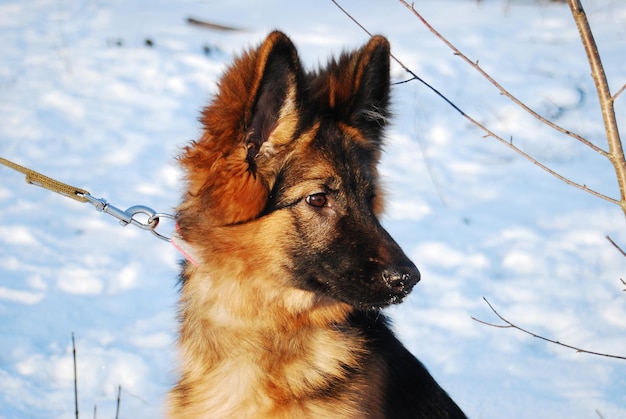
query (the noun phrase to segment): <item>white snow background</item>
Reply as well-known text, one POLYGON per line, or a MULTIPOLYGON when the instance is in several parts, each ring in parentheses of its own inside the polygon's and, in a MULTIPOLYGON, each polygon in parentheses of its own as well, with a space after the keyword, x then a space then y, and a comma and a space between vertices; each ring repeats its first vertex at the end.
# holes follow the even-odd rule
MULTIPOLYGON (((472 418, 626 418, 626 361, 578 353, 509 329, 497 329, 475 322, 471 317, 499 323, 482 298, 486 297, 504 317, 541 335, 593 351, 626 356, 626 294, 618 278, 625 277, 626 261, 605 238, 606 234, 626 247, 626 220, 618 207, 560 182, 474 127, 418 81, 393 87, 395 117, 381 170, 389 195, 384 224, 422 271, 422 280, 402 306, 389 309, 400 337, 472 418)), ((236 53, 261 41, 269 31, 278 27, 292 37, 309 69, 327 61, 329 55, 364 44, 368 36, 328 1, 241 1, 1 0, 0 5, 0 155, 91 192, 123 209, 141 203, 162 212, 172 212, 182 192, 175 158, 183 145, 199 136, 198 114, 215 90, 218 77, 236 53), (244 32, 217 32, 188 25, 187 16, 243 28, 244 32)), ((123 227, 94 208, 24 183, 22 174, 0 168, 0 418, 71 418, 74 414, 71 332, 76 336, 80 414, 85 417, 114 418, 118 385, 122 385, 120 418, 161 418, 165 393, 175 381, 176 304, 179 254, 166 243, 132 226, 123 227)), ((567 5, 519 0, 439 0, 415 2, 415 7, 444 35, 530 107, 606 149, 607 145, 590 70, 567 5)), ((615 198, 619 195, 610 163, 574 140, 545 127, 511 103, 438 40, 398 1, 345 1, 341 4, 372 32, 388 35, 395 55, 465 111, 561 174, 615 198)), ((585 4, 613 92, 626 83, 626 4, 620 0, 586 0, 585 4)), ((626 93, 615 100, 618 120, 626 136, 626 93)), ((407 74, 394 63, 393 81, 406 80, 407 74)))

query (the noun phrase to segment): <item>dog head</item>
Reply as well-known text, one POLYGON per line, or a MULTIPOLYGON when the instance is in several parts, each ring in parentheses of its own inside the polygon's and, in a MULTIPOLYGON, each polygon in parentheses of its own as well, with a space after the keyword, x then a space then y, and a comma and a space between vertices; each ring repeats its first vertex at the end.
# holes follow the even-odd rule
POLYGON ((284 34, 273 31, 260 46, 238 58, 221 79, 218 95, 203 113, 204 134, 200 140, 187 147, 180 160, 187 174, 188 191, 179 209, 178 221, 182 238, 197 249, 205 263, 227 263, 243 276, 262 276, 274 280, 282 287, 293 287, 329 297, 356 307, 379 307, 401 301, 419 280, 419 272, 378 221, 384 203, 377 171, 381 150, 383 130, 387 122, 390 85, 388 40, 380 36, 373 37, 360 50, 344 54, 316 72, 304 73, 295 48, 284 34))

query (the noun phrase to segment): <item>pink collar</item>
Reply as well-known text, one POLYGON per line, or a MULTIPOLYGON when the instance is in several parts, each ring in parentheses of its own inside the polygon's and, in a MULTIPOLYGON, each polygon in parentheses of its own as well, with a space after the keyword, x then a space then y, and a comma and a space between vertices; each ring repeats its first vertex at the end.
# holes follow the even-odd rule
POLYGON ((194 252, 195 253, 189 244, 183 240, 179 233, 179 226, 177 223, 175 228, 176 228, 175 232, 171 235, 171 243, 191 264, 195 266, 199 266, 198 258, 194 256, 194 252))

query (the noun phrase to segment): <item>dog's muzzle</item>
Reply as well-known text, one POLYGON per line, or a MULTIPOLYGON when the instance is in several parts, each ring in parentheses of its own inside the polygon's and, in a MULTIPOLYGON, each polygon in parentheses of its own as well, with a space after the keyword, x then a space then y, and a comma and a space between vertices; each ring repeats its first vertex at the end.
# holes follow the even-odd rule
POLYGON ((389 268, 383 270, 382 274, 382 278, 387 287, 389 288, 393 294, 404 296, 408 295, 412 289, 420 280, 420 274, 418 270, 415 266, 398 266, 389 268))

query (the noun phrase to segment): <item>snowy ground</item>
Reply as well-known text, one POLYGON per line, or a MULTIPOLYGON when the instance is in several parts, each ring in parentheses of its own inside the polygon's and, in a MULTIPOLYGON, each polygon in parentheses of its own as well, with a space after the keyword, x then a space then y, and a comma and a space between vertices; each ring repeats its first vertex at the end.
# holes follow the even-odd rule
MULTIPOLYGON (((590 350, 626 356, 626 295, 618 278, 625 277, 626 261, 604 237, 626 244, 626 220, 617 207, 559 182, 473 127, 422 85, 414 81, 394 88, 396 122, 391 130, 382 169, 390 196, 385 224, 422 271, 423 279, 404 305, 390 310, 402 338, 472 418, 626 418, 626 362, 577 353, 510 330, 496 329, 472 321, 471 316, 497 323, 482 297, 510 320, 543 335, 590 350)), ((270 29, 280 28, 293 38, 306 65, 315 66, 332 53, 361 45, 367 37, 329 1, 139 1, 1 0, 0 9, 0 154, 84 189, 122 208, 140 203, 170 213, 180 196, 179 173, 174 160, 181 146, 198 135, 197 113, 215 90, 216 79, 234 52, 260 41, 270 29), (190 16, 244 28, 247 32, 215 32, 187 25, 190 16)), ((121 418, 161 417, 164 394, 173 382, 177 262, 180 257, 169 245, 131 226, 123 228, 93 208, 25 184, 21 175, 2 167, 0 175, 0 418, 69 418, 74 413, 71 332, 76 334, 80 410, 82 416, 114 417, 118 384, 122 386, 121 418)), ((416 8, 449 39, 534 109, 606 148, 593 83, 567 6, 518 0, 504 1, 437 0, 415 2, 416 8)), ((618 196, 610 164, 579 144, 540 125, 500 95, 430 33, 398 1, 345 1, 341 4, 373 32, 388 35, 395 55, 467 112, 560 173, 610 196, 618 196)), ((585 0, 613 91, 626 83, 626 5, 620 0, 585 0)), ((626 131, 626 93, 616 101, 619 122, 626 131)), ((407 77, 397 65, 392 74, 397 82, 407 77)))

